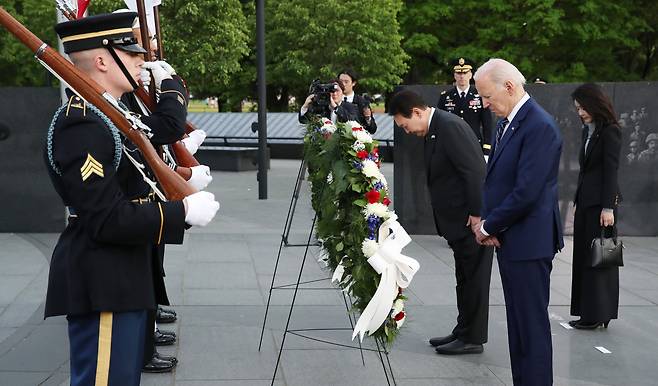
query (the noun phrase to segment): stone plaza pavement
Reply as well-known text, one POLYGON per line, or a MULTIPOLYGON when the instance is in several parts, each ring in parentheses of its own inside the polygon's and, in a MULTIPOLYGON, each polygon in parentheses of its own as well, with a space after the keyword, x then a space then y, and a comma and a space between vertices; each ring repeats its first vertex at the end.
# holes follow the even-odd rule
MULTIPOLYGON (((210 189, 222 204, 218 217, 208 227, 190 230, 183 245, 168 247, 166 257, 167 285, 170 299, 179 316, 178 322, 160 327, 177 331, 178 343, 158 350, 163 353, 177 356, 180 362, 172 374, 143 374, 142 385, 225 386, 270 385, 292 295, 291 290, 274 290, 262 350, 258 351, 259 336, 281 234, 299 164, 291 160, 272 160, 269 176, 269 200, 257 200, 256 172, 214 172, 210 189)), ((624 238, 626 266, 621 270, 620 319, 612 321, 609 328, 580 332, 560 325, 569 319, 571 240, 555 260, 552 278, 550 314, 553 337, 555 385, 658 385, 658 238, 629 238, 624 238), (599 352, 597 345, 611 352, 599 352)), ((448 334, 456 318, 454 264, 449 248, 438 236, 412 236, 413 242, 404 251, 422 264, 408 291, 408 319, 389 357, 398 385, 511 385, 503 295, 496 263, 492 275, 490 306, 489 342, 483 354, 457 357, 438 356, 428 344, 427 337, 448 334)), ((68 347, 65 318, 43 319, 43 306, 50 256, 57 234, 0 234, 0 386, 68 385, 68 347)), ((276 384, 294 386, 329 385, 386 385, 386 380, 376 353, 365 352, 365 367, 358 351, 287 335, 276 384)), ((344 302, 338 290, 300 290, 289 328, 349 328, 344 302)), ((304 184, 290 235, 290 242, 305 242, 312 217, 307 188, 304 184)), ((304 248, 289 247, 284 248, 275 284, 288 284, 296 280, 304 248)), ((330 275, 319 267, 315 248, 304 266, 303 280, 325 279, 330 275)), ((350 344, 350 331, 316 332, 315 337, 350 344)), ((391 182, 394 166, 384 163, 384 173, 391 182)), ((328 287, 328 281, 319 281, 313 286, 328 287)))

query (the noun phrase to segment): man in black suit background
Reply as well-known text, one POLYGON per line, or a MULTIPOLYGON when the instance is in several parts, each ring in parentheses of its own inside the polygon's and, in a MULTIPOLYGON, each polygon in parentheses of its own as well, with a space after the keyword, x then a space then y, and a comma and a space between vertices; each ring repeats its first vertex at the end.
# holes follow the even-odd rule
POLYGON ((353 88, 356 86, 358 79, 356 72, 353 70, 348 68, 341 71, 338 75, 338 81, 342 84, 344 91, 344 101, 355 104, 358 108, 358 121, 370 134, 374 134, 377 129, 377 125, 373 115, 369 100, 363 96, 355 93, 353 88))
POLYGON ((472 129, 478 139, 483 154, 488 157, 491 149, 491 139, 494 123, 491 111, 487 108, 485 108, 477 89, 471 84, 473 64, 469 59, 459 58, 452 63, 453 71, 456 86, 441 93, 437 106, 439 109, 453 113, 464 119, 472 129))
POLYGON ((453 252, 455 261, 456 289, 458 313, 457 325, 449 335, 429 340, 439 354, 458 354, 481 353, 487 340, 488 322, 489 289, 493 252, 492 248, 479 245, 469 227, 480 222, 482 184, 485 176, 485 163, 477 139, 468 124, 455 115, 427 106, 420 96, 410 90, 403 90, 394 95, 389 103, 389 114, 393 116, 396 124, 408 134, 425 137, 424 154, 427 179, 437 232, 446 239, 453 252))

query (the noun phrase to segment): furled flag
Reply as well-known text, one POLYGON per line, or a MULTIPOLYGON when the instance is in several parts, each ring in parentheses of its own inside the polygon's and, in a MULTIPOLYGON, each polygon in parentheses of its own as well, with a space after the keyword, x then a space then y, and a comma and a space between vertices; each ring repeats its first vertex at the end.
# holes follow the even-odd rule
MULTIPOLYGON (((146 14, 149 36, 153 36, 155 32, 155 23, 153 7, 156 5, 159 5, 160 1, 156 0, 144 0, 144 3, 146 14)), ((124 2, 131 11, 138 12, 136 0, 124 0, 124 2)))
POLYGON ((77 8, 77 17, 75 18, 79 19, 83 17, 90 2, 90 0, 77 0, 78 7, 77 8))

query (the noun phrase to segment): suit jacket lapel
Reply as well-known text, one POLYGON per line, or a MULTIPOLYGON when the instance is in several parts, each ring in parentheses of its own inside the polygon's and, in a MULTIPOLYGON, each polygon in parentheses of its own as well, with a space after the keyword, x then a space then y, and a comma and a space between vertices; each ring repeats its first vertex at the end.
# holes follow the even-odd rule
POLYGON ((490 159, 487 166, 487 171, 493 168, 493 166, 500 156, 506 145, 510 140, 512 136, 516 133, 520 126, 521 121, 523 120, 534 103, 534 101, 531 97, 526 103, 524 103, 508 126, 501 140, 498 145, 494 148, 494 152, 493 159, 490 159))
POLYGON ((424 149, 425 162, 427 177, 429 181, 429 179, 431 168, 431 159, 437 142, 438 124, 438 115, 440 114, 439 109, 435 109, 435 111, 431 121, 427 135, 425 136, 424 149))
POLYGON ((581 138, 582 136, 581 147, 578 152, 579 156, 579 165, 582 167, 584 163, 585 157, 585 153, 586 149, 584 148, 586 143, 588 134, 588 130, 587 125, 583 127, 581 138))
POLYGON ((588 161, 594 147, 598 141, 598 140, 600 136, 600 128, 597 126, 593 132, 587 147, 585 150, 584 159, 582 164, 585 165, 588 161))

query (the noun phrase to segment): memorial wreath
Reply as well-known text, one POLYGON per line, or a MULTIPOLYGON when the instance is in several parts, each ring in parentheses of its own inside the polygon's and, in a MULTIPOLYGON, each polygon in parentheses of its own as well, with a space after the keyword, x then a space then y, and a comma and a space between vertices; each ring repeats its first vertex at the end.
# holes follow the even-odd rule
POLYGON ((333 272, 332 281, 337 283, 352 299, 352 311, 361 314, 353 332, 352 340, 358 335, 361 341, 366 333, 389 344, 393 342, 406 318, 404 289, 408 286, 419 267, 418 261, 401 253, 402 248, 412 240, 397 221, 397 215, 389 208, 390 202, 388 184, 380 169, 381 160, 377 142, 358 122, 352 121, 335 125, 329 119, 319 118, 310 121, 307 126, 304 141, 305 156, 308 164, 312 206, 316 213, 316 233, 322 247, 322 259, 333 272))

